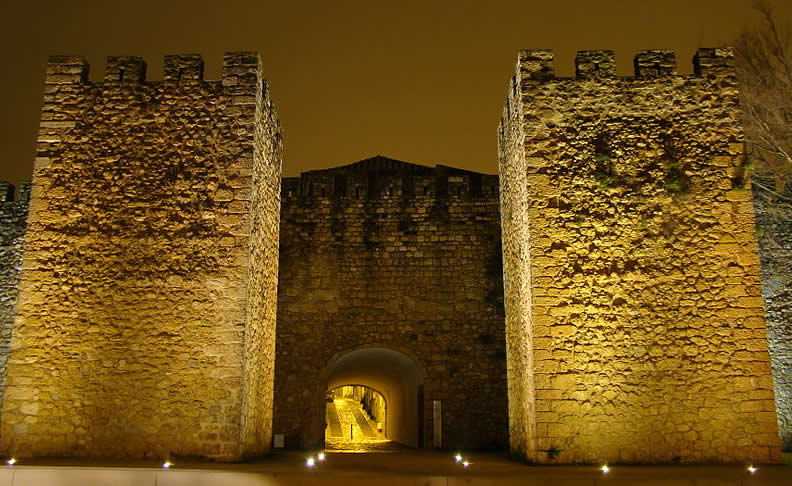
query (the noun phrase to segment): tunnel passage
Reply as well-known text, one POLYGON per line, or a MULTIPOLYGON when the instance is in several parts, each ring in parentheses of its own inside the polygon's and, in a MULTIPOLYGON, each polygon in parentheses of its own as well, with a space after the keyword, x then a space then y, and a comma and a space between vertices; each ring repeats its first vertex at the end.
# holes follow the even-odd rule
MULTIPOLYGON (((359 421, 353 429, 359 433, 364 432, 369 440, 385 439, 411 447, 419 447, 423 420, 420 404, 425 373, 414 360, 402 352, 380 347, 371 347, 354 350, 340 356, 331 363, 326 370, 326 389, 329 393, 322 397, 318 397, 326 408, 335 409, 339 406, 350 415, 354 413, 355 420, 359 421), (361 405, 368 409, 369 417, 376 416, 378 421, 365 421, 366 414, 360 415, 361 405), (378 423, 382 423, 382 433, 367 428, 376 428, 378 423), (376 395, 381 395, 383 404, 378 402, 376 395), (334 403, 329 402, 331 395, 334 403)), ((327 423, 328 435, 340 432, 333 429, 341 426, 333 422, 331 413, 325 413, 332 420, 327 423)), ((340 430, 344 436, 349 432, 347 424, 347 430, 340 430)))
POLYGON ((325 436, 325 449, 329 452, 387 452, 400 450, 388 437, 387 416, 387 404, 383 395, 375 389, 360 385, 344 385, 328 391, 326 397, 325 436))

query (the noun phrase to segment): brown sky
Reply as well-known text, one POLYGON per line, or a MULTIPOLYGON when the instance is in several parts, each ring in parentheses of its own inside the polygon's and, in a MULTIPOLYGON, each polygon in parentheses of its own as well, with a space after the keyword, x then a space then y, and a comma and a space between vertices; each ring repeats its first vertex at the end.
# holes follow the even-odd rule
MULTIPOLYGON (((160 79, 164 54, 201 53, 206 64, 206 79, 218 79, 224 50, 257 50, 261 55, 285 133, 284 175, 291 176, 305 170, 344 164, 377 154, 423 164, 441 163, 489 173, 496 173, 496 128, 518 48, 554 48, 559 74, 571 75, 575 50, 614 48, 620 74, 629 74, 635 50, 660 47, 676 49, 680 74, 691 72, 690 60, 696 48, 727 44, 753 17, 750 0, 629 0, 463 1, 321 1, 244 2, 229 0, 156 1, 4 0, 0 6, 0 36, 2 75, 0 82, 0 179, 16 182, 30 178, 46 60, 48 54, 81 54, 91 63, 91 80, 101 79, 107 55, 140 55, 149 63, 149 79, 160 79)), ((792 18, 792 2, 777 1, 779 18, 792 18)))

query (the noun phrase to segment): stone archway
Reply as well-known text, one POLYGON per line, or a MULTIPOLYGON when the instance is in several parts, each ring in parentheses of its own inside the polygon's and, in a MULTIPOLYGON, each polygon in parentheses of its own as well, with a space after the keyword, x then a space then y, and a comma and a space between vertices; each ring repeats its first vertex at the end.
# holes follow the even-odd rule
POLYGON ((320 382, 322 386, 322 395, 317 397, 317 408, 324 408, 324 396, 326 391, 345 385, 354 384, 365 386, 375 390, 382 394, 388 404, 386 411, 386 419, 388 426, 388 438, 398 443, 413 447, 420 447, 423 424, 422 410, 423 406, 422 387, 427 375, 424 369, 409 351, 396 350, 388 347, 374 345, 354 348, 335 354, 320 374, 320 382))

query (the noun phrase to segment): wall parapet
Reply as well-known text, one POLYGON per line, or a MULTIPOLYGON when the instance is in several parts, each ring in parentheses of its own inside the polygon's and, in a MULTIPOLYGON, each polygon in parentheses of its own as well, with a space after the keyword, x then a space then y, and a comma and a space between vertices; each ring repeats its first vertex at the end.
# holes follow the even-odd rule
POLYGON ((499 192, 498 176, 477 173, 441 166, 433 167, 419 166, 411 172, 396 170, 384 171, 375 169, 371 171, 349 170, 329 170, 305 172, 299 177, 283 178, 281 186, 282 190, 281 196, 283 203, 314 200, 349 201, 373 200, 385 197, 406 199, 431 198, 444 200, 461 199, 497 199, 499 192))
MULTIPOLYGON (((83 56, 60 55, 49 56, 48 60, 45 83, 52 85, 62 84, 123 85, 162 83, 217 82, 204 79, 204 62, 201 55, 197 54, 164 55, 164 71, 162 80, 147 80, 147 62, 141 56, 108 56, 103 81, 97 83, 88 80, 90 66, 83 56)), ((241 75, 249 71, 244 66, 258 65, 257 53, 245 51, 224 53, 222 75, 220 81, 228 79, 239 80, 241 75)))
POLYGON ((14 185, 5 181, 0 181, 0 203, 28 202, 30 198, 30 194, 32 186, 32 182, 21 182, 18 192, 14 185))
MULTIPOLYGON (((528 49, 519 51, 517 69, 523 82, 537 83, 557 79, 573 79, 555 76, 554 52, 549 49, 528 49)), ((676 76, 676 56, 674 51, 669 49, 652 49, 638 51, 633 59, 634 78, 641 79, 676 76)), ((616 77, 615 72, 616 65, 614 50, 584 50, 577 53, 575 60, 576 78, 581 79, 616 77)), ((692 76, 729 75, 733 73, 734 63, 734 56, 732 48, 704 48, 698 49, 692 61, 694 70, 692 76)), ((620 77, 620 79, 629 79, 629 77, 620 77)))

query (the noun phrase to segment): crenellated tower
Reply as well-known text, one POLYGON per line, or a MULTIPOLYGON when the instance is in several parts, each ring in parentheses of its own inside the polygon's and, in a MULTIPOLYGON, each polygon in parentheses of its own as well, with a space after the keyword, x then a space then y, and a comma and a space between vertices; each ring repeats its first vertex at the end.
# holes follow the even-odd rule
POLYGON ((699 49, 694 59, 694 75, 676 75, 673 50, 642 51, 634 57, 635 76, 616 77, 613 51, 583 51, 576 56, 576 78, 555 77, 552 50, 521 50, 499 129, 499 147, 509 383, 510 440, 512 450, 535 462, 709 462, 778 461, 779 448, 750 189, 744 170, 743 139, 732 53, 729 49, 699 49))
POLYGON ((228 460, 265 452, 270 448, 281 155, 280 127, 256 53, 238 52, 225 54, 221 81, 203 80, 203 62, 198 55, 166 56, 164 80, 146 81, 146 64, 140 57, 109 57, 103 82, 88 82, 88 65, 82 57, 52 56, 48 64, 15 324, 12 337, 0 432, 3 452, 24 456, 165 457, 172 453, 228 460))

